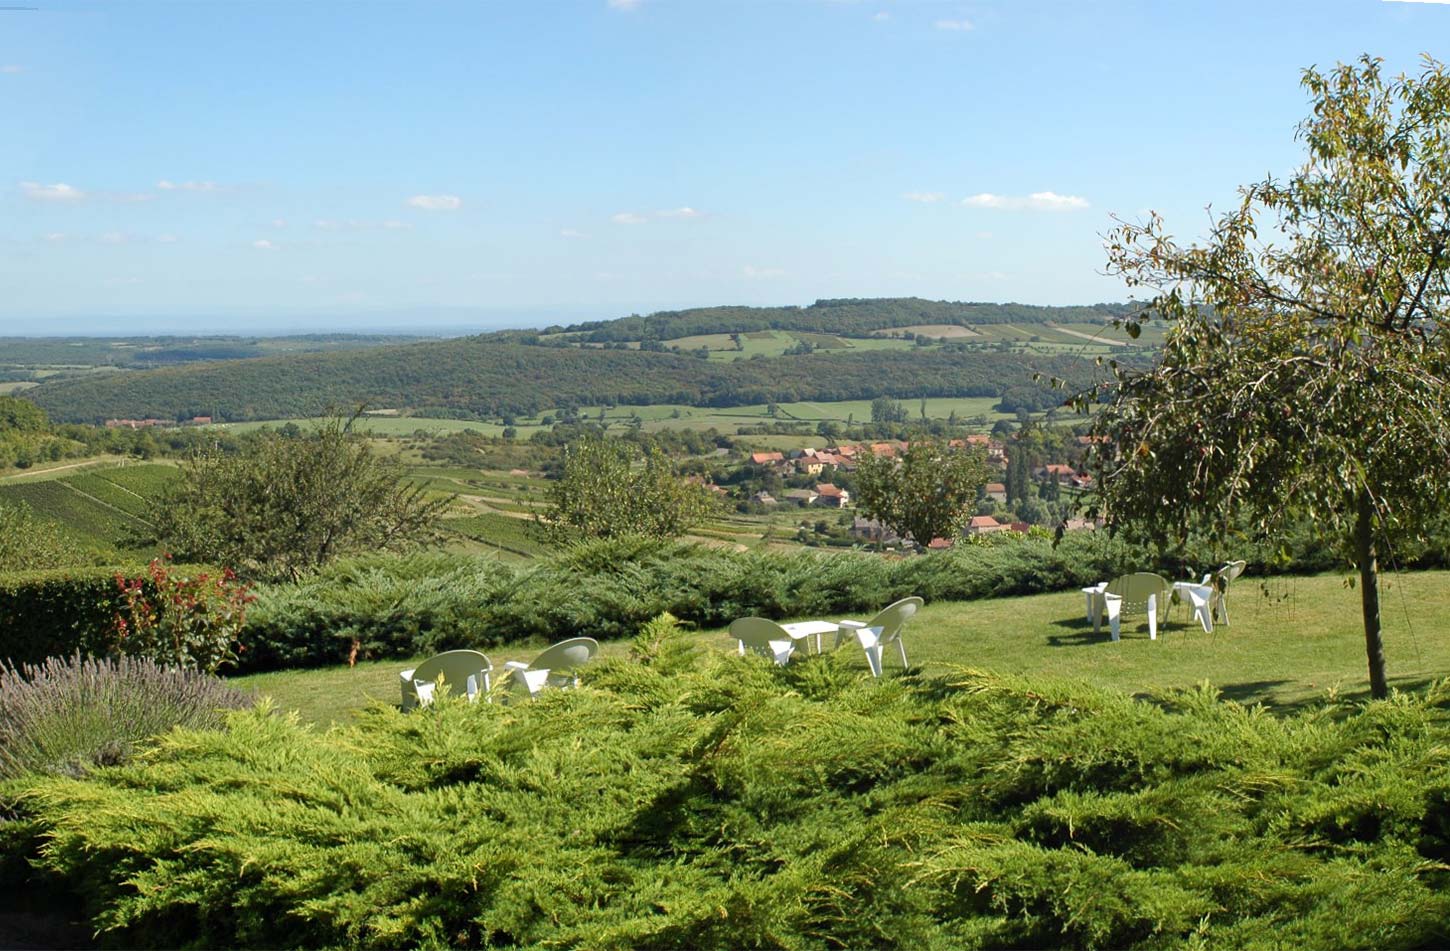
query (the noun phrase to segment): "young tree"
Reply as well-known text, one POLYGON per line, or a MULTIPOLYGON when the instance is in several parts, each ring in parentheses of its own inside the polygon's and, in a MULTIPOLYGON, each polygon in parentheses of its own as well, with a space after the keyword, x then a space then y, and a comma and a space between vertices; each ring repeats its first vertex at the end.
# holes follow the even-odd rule
POLYGON ((871 406, 872 422, 878 424, 898 424, 907 422, 908 414, 906 408, 899 402, 888 397, 878 397, 872 401, 871 406))
POLYGON ((1215 218, 1205 243, 1183 246, 1170 237, 1159 217, 1120 226, 1107 242, 1111 271, 1156 293, 1143 312, 1172 322, 1158 367, 1141 374, 1118 371, 1094 431, 1111 437, 1114 450, 1100 461, 1100 501, 1110 518, 1143 526, 1161 540, 1200 524, 1225 537, 1233 518, 1247 515, 1265 534, 1292 518, 1306 517, 1340 540, 1358 575, 1372 695, 1384 698, 1387 686, 1378 592, 1378 558, 1385 543, 1419 534, 1427 516, 1450 503, 1450 351, 1446 309, 1450 280, 1450 75, 1428 57, 1421 75, 1385 80, 1378 61, 1367 57, 1325 73, 1309 68, 1302 76, 1313 110, 1298 130, 1308 152, 1306 163, 1287 180, 1268 179, 1242 189, 1239 206, 1215 218))
POLYGON ((603 538, 630 535, 664 538, 680 536, 711 513, 714 504, 702 486, 682 479, 667 456, 656 446, 647 447, 641 460, 634 443, 587 436, 564 446, 560 477, 548 487, 548 508, 541 521, 548 533, 561 541, 578 537, 603 538))
POLYGON ((184 479, 153 507, 152 520, 159 541, 180 558, 210 562, 233 568, 243 577, 268 580, 296 580, 348 553, 401 550, 438 541, 437 521, 452 499, 430 499, 421 487, 405 483, 397 465, 374 454, 364 438, 350 432, 350 420, 335 416, 315 431, 296 438, 268 433, 249 451, 228 455, 213 450, 196 454, 183 467, 184 479))
POLYGON ((984 452, 955 449, 940 441, 921 440, 911 442, 908 448, 895 457, 866 454, 860 459, 856 473, 857 507, 866 517, 878 520, 898 534, 912 537, 923 549, 934 537, 953 538, 973 513, 980 487, 987 482, 988 472, 984 452))

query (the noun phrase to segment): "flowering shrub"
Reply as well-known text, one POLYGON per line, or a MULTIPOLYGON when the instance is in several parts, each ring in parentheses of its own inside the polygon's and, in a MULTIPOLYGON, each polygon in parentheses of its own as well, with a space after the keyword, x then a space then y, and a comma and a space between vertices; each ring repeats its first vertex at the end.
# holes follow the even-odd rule
POLYGON ((122 609, 115 619, 117 653, 150 659, 164 666, 194 669, 210 674, 234 658, 238 635, 244 625, 246 608, 255 598, 228 568, 219 574, 202 572, 187 578, 174 572, 168 560, 152 559, 143 577, 129 578, 118 572, 116 582, 122 597, 122 609))

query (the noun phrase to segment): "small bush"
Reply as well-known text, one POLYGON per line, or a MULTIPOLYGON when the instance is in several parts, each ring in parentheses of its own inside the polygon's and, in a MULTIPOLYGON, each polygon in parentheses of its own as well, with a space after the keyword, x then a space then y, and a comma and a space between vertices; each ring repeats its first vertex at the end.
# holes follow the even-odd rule
POLYGON ((244 625, 246 606, 255 599, 228 569, 219 573, 202 571, 186 574, 175 571, 166 561, 152 560, 144 576, 132 578, 118 572, 115 579, 124 601, 124 610, 115 618, 116 634, 113 653, 146 658, 165 666, 199 670, 210 675, 222 665, 234 659, 238 634, 244 625))
POLYGON ((77 775, 94 765, 113 765, 127 761, 137 744, 177 726, 199 728, 220 726, 224 710, 250 707, 250 698, 213 677, 192 671, 165 668, 143 658, 88 659, 77 656, 52 659, 36 666, 0 664, 0 779, 31 773, 77 775))

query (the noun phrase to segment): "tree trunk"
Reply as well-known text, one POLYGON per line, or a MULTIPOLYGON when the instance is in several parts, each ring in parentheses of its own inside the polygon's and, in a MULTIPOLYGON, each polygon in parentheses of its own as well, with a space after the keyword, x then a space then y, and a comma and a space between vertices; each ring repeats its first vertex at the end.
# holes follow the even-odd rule
POLYGON ((1362 491, 1359 497, 1355 539, 1362 607, 1363 622, 1372 698, 1384 699, 1388 693, 1386 678, 1384 647, 1382 637, 1378 584, 1377 554, 1374 533, 1374 506, 1369 491, 1362 491))

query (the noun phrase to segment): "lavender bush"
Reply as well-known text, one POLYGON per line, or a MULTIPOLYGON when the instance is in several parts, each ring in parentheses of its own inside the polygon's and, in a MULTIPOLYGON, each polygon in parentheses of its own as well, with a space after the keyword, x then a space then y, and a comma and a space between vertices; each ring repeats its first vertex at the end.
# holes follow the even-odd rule
POLYGON ((177 725, 203 728, 221 725, 224 711, 252 706, 252 699, 214 677, 194 671, 163 667, 149 660, 124 656, 112 659, 74 657, 49 659, 39 664, 14 666, 0 661, 0 779, 31 773, 78 775, 94 765, 110 765, 127 761, 138 744, 177 725))

